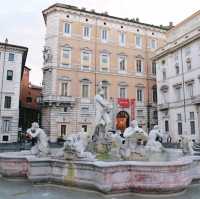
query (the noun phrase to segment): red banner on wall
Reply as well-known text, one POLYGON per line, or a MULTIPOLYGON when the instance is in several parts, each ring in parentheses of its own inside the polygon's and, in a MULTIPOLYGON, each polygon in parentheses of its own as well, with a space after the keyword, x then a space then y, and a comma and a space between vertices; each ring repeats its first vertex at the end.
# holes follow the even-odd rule
POLYGON ((118 98, 118 105, 123 108, 129 108, 129 99, 123 98, 118 98))
POLYGON ((130 99, 130 103, 131 113, 131 121, 134 120, 135 120, 135 99, 130 99))

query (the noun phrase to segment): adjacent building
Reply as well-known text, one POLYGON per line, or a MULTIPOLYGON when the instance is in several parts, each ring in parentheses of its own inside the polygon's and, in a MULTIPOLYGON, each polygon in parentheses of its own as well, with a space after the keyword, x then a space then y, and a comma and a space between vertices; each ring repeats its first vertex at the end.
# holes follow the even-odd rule
POLYGON ((0 143, 6 143, 17 142, 18 136, 19 109, 20 84, 21 79, 22 75, 23 69, 25 65, 28 49, 27 47, 9 44, 6 39, 5 43, 0 43, 0 143))
POLYGON ((31 69, 26 66, 25 65, 23 72, 23 76, 21 81, 20 90, 20 110, 19 123, 19 127, 23 130, 21 131, 25 131, 29 128, 30 128, 32 122, 39 122, 37 123, 41 124, 41 110, 40 101, 42 93, 42 88, 43 87, 32 84, 29 80, 29 77, 31 69))
POLYGON ((167 43, 165 46, 157 50, 155 59, 157 64, 157 77, 158 99, 158 112, 159 124, 165 134, 172 137, 172 142, 179 142, 182 135, 188 135, 191 139, 200 142, 200 10, 194 14, 177 25, 172 29, 166 33, 167 43))
POLYGON ((141 126, 148 131, 151 127, 157 123, 156 65, 151 59, 154 55, 155 50, 165 44, 165 33, 167 28, 162 26, 156 26, 140 22, 139 19, 124 19, 108 15, 108 13, 98 13, 93 10, 89 11, 84 8, 80 9, 76 7, 63 4, 55 4, 43 11, 46 30, 44 53, 43 80, 43 98, 42 125, 45 130, 50 136, 50 141, 55 142, 58 138, 70 133, 80 131, 90 132, 93 128, 95 112, 94 99, 98 84, 102 82, 105 92, 105 97, 112 103, 114 108, 113 121, 113 128, 118 128, 123 131, 129 124, 131 120, 136 118, 141 126))

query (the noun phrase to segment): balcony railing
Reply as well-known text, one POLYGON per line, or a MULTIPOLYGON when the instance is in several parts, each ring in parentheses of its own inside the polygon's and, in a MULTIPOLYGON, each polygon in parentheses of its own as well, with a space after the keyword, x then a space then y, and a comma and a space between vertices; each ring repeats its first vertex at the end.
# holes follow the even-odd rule
POLYGON ((66 103, 74 103, 75 102, 75 98, 71 96, 46 96, 42 98, 42 102, 51 102, 66 103))
POLYGON ((158 107, 159 110, 162 111, 169 109, 169 103, 165 103, 163 104, 159 104, 158 107))
POLYGON ((200 96, 195 96, 194 98, 193 96, 192 103, 193 104, 197 105, 200 104, 200 96))

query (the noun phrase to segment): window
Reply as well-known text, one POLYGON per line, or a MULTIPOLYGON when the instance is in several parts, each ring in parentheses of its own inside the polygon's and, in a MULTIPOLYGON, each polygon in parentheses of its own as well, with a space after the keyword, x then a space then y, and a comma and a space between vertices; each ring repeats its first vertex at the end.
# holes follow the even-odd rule
POLYGON ((141 59, 137 59, 136 62, 136 69, 138 73, 142 73, 143 71, 143 67, 142 60, 141 59))
POLYGON ((66 81, 65 83, 61 83, 61 96, 68 96, 68 84, 66 81))
POLYGON ((83 133, 87 133, 87 128, 88 130, 87 125, 82 125, 82 131, 83 133))
POLYGON ((167 120, 165 120, 165 132, 169 132, 169 121, 167 120))
POLYGON ((152 89, 153 102, 156 103, 157 103, 157 88, 154 86, 152 89))
POLYGON ((8 61, 14 61, 14 55, 15 57, 14 53, 9 53, 8 61))
POLYGON ((178 113, 177 115, 177 119, 178 121, 182 121, 182 118, 181 113, 178 113))
POLYGON ((5 96, 4 107, 5 108, 11 108, 11 96, 5 96))
POLYGON ((63 47, 62 54, 62 65, 68 67, 70 67, 71 63, 71 48, 67 47, 65 47, 64 49, 63 47))
POLYGON ((190 47, 186 47, 188 48, 185 48, 185 55, 186 57, 190 56, 191 52, 191 51, 190 47))
POLYGON ((90 39, 90 27, 88 26, 84 26, 83 29, 83 38, 86 39, 90 39))
POLYGON ((71 54, 71 49, 67 48, 64 48, 63 51, 63 58, 65 59, 69 59, 71 54))
POLYGON ((153 119, 157 120, 158 119, 158 115, 157 111, 153 111, 153 119))
POLYGON ((176 87, 175 90, 176 97, 177 101, 180 100, 181 100, 181 87, 176 87))
POLYGON ((101 41, 103 42, 107 42, 108 38, 108 33, 107 29, 102 29, 101 34, 101 41))
POLYGON ((13 71, 11 70, 7 70, 7 80, 13 80, 13 71))
POLYGON ((136 46, 137 48, 141 48, 142 46, 142 42, 141 35, 139 34, 137 34, 135 40, 136 38, 136 46))
POLYGON ((124 87, 120 87, 119 90, 119 98, 126 98, 127 97, 126 92, 126 88, 124 87))
POLYGON ((156 49, 157 47, 157 43, 156 39, 152 39, 151 38, 149 47, 152 49, 156 49))
POLYGON ((153 61, 152 64, 152 74, 155 75, 156 75, 156 62, 153 61))
POLYGON ((8 133, 10 131, 11 123, 10 119, 3 119, 3 124, 2 125, 3 129, 3 133, 8 133))
POLYGON ((69 23, 65 23, 64 26, 64 33, 67 35, 71 35, 71 24, 69 23))
POLYGON ((1 59, 1 51, 0 53, 0 61, 1 59))
POLYGON ((144 115, 143 114, 143 110, 137 110, 137 116, 139 117, 143 117, 144 115))
POLYGON ((66 134, 66 125, 63 125, 62 123, 61 128, 61 138, 63 138, 66 134))
POLYGON ((125 33, 124 32, 120 32, 119 37, 119 45, 121 46, 125 46, 125 33))
POLYGON ((83 51, 82 54, 81 62, 83 63, 81 63, 83 71, 84 69, 88 70, 90 66, 90 62, 91 58, 89 57, 91 57, 91 53, 87 51, 83 51))
POLYGON ((193 84, 189 84, 187 85, 188 97, 190 98, 194 96, 193 93, 193 84))
POLYGON ((26 100, 27 103, 31 103, 32 101, 32 97, 27 97, 26 100))
POLYGON ((180 71, 179 64, 177 62, 175 66, 176 74, 177 75, 179 75, 180 71))
POLYGON ((163 80, 166 80, 166 69, 163 69, 163 80))
POLYGON ((186 60, 187 70, 190 71, 192 67, 191 63, 191 59, 187 58, 189 59, 186 60))
POLYGON ((190 112, 190 122, 191 134, 194 135, 195 133, 195 119, 194 112, 190 112))
POLYGON ((100 60, 101 68, 101 70, 104 71, 108 71, 109 69, 109 55, 107 54, 101 54, 100 57, 101 62, 100 60))
POLYGON ((177 122, 178 128, 178 134, 181 135, 182 135, 182 118, 181 113, 178 113, 177 116, 177 120, 178 124, 177 122))
POLYGON ((119 59, 119 72, 126 72, 126 57, 124 56, 120 56, 119 59))
POLYGON ((143 89, 139 88, 137 90, 137 101, 139 102, 143 102, 143 89))
POLYGON ((82 84, 82 98, 89 98, 89 85, 87 84, 82 84))
POLYGON ((181 135, 182 135, 182 122, 178 122, 178 134, 181 135))

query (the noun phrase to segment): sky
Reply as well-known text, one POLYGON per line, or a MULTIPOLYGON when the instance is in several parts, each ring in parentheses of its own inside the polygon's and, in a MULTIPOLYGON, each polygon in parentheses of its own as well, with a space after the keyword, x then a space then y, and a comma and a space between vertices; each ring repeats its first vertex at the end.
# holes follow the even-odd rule
POLYGON ((94 9, 98 12, 103 12, 107 11, 110 15, 112 15, 124 18, 139 18, 141 22, 157 25, 161 24, 166 25, 171 21, 176 24, 200 9, 200 0, 0 0, 0 42, 4 42, 7 37, 9 42, 10 43, 25 46, 29 48, 29 50, 26 65, 31 68, 30 81, 35 84, 40 85, 42 81, 42 65, 43 63, 42 52, 44 44, 45 26, 42 14, 42 11, 54 3, 63 3, 80 7, 84 7, 89 10, 94 9))

